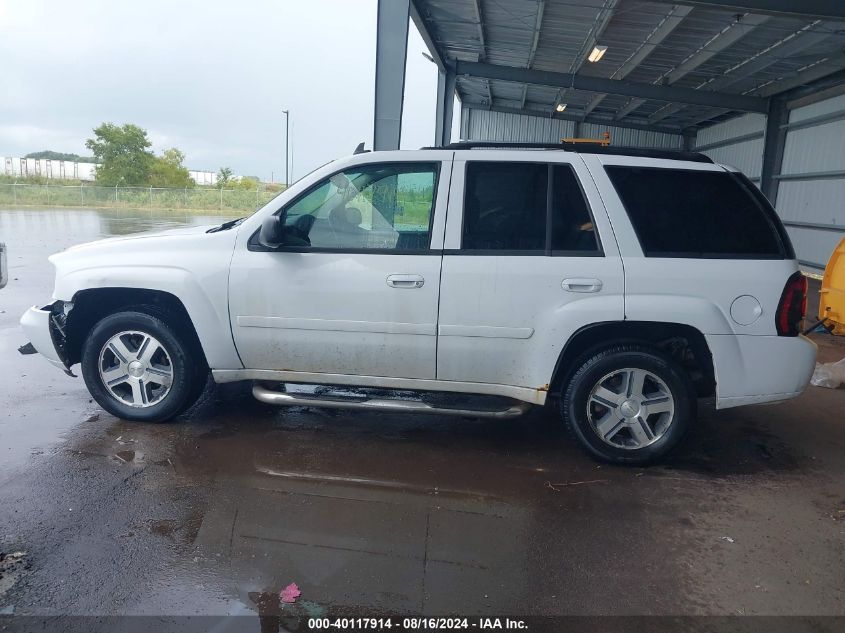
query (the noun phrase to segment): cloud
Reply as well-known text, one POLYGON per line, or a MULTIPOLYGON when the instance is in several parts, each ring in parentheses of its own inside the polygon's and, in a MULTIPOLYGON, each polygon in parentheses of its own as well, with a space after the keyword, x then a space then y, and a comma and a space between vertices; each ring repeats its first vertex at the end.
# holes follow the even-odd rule
POLYGON ((16 148, 25 147, 33 148, 23 152, 16 152, 0 151, 0 154, 7 156, 15 156, 43 149, 50 148, 60 151, 75 152, 79 151, 76 131, 72 129, 62 129, 41 127, 23 124, 25 125, 0 125, 0 149, 8 147, 16 148))
MULTIPOLYGON (((372 143, 376 0, 310 0, 306 3, 250 0, 238 4, 149 0, 143 4, 93 0, 68 3, 46 0, 0 1, 0 58, 4 59, 3 82, 7 93, 0 101, 0 154, 21 154, 42 149, 82 152, 92 129, 103 122, 134 123, 148 130, 157 151, 175 145, 187 153, 186 163, 193 168, 215 169, 228 164, 237 172, 258 174, 265 179, 284 170, 284 109, 290 109, 294 174, 301 175, 333 158, 349 154, 360 141, 372 143)), ((432 143, 437 69, 420 55, 425 46, 411 25, 403 132, 403 148, 432 143)))

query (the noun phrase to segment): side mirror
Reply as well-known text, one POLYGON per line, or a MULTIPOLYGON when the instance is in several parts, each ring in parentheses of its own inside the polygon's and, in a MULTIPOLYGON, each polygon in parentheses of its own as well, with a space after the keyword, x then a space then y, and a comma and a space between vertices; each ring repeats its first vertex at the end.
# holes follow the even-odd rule
POLYGON ((267 248, 275 248, 279 246, 283 243, 284 215, 273 215, 263 220, 259 234, 258 240, 261 245, 267 248))

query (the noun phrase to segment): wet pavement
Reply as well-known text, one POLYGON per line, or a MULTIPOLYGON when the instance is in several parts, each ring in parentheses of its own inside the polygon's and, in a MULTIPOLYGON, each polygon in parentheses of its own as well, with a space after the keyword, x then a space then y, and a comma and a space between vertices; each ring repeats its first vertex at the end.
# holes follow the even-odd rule
MULTIPOLYGON (((45 255, 76 242, 173 223, 221 221, 112 211, 0 211, 0 239, 9 245, 10 285, 0 293, 0 595, 0 607, 21 614, 245 614, 260 611, 283 586, 296 581, 303 594, 294 609, 302 615, 410 613, 418 614, 845 615, 845 391, 814 388, 790 403, 715 412, 705 404, 697 427, 669 462, 646 469, 596 465, 562 433, 552 409, 541 409, 515 421, 275 408, 253 400, 246 385, 209 386, 199 405, 176 422, 162 425, 127 423, 102 411, 90 399, 80 379, 68 378, 36 356, 20 357, 14 349, 25 341, 16 321, 28 305, 49 300, 53 276, 45 255)), ((845 357, 845 344, 820 335, 822 361, 845 357)))

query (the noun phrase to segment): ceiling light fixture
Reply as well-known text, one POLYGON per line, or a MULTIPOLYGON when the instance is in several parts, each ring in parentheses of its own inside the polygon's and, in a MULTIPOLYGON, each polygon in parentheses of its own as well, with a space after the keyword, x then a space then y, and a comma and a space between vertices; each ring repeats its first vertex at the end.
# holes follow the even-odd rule
POLYGON ((594 63, 600 61, 606 52, 609 46, 603 45, 596 45, 591 52, 588 57, 589 61, 594 63))

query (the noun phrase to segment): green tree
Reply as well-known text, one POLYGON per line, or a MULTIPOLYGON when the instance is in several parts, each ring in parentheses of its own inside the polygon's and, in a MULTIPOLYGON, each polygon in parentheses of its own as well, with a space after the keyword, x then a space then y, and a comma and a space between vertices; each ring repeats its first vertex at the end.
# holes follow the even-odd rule
POLYGON ((93 154, 98 166, 95 172, 95 177, 98 184, 107 186, 122 185, 130 186, 147 184, 155 157, 149 150, 151 143, 147 137, 147 132, 141 128, 132 124, 120 126, 110 123, 104 123, 93 130, 95 136, 86 140, 86 146, 93 154))
POLYGON ((185 158, 185 154, 177 148, 171 148, 164 151, 161 157, 154 157, 150 169, 148 184, 154 187, 176 187, 181 188, 192 187, 196 184, 190 177, 188 169, 184 167, 183 163, 185 158))
POLYGON ((231 168, 227 167, 221 167, 217 175, 217 186, 222 189, 227 187, 231 183, 233 175, 231 168))
POLYGON ((243 176, 238 179, 231 182, 229 187, 241 190, 249 190, 254 191, 258 189, 261 181, 256 177, 247 176, 243 176))

